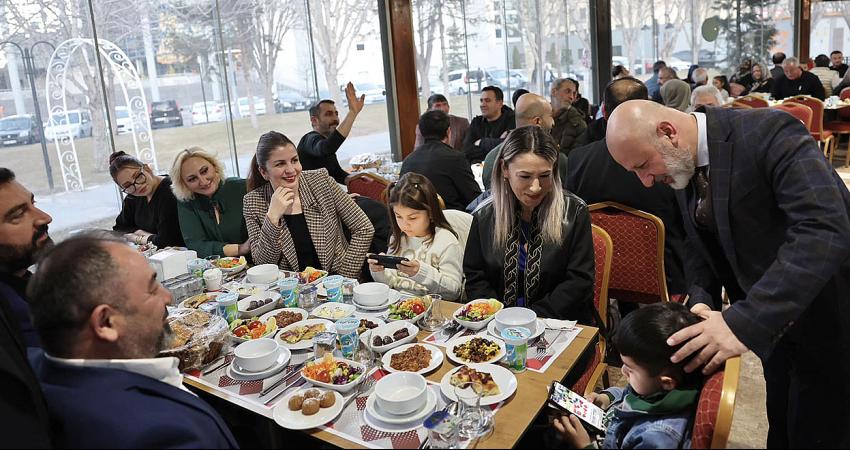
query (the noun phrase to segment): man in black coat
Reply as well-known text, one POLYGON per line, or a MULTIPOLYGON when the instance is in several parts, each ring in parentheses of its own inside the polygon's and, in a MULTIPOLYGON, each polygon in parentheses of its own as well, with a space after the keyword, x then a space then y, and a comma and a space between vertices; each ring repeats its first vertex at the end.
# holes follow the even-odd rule
POLYGON ((51 445, 49 420, 45 400, 37 379, 27 359, 29 347, 38 352, 39 343, 30 319, 30 310, 25 292, 29 274, 26 269, 34 263, 37 252, 51 243, 46 226, 51 220, 50 216, 34 206, 32 194, 17 182, 13 173, 5 168, 0 168, 0 387, 0 432, 3 436, 3 446, 11 448, 47 448, 51 445), (22 328, 27 328, 28 334, 23 333, 22 328))
POLYGON ((805 71, 800 67, 799 62, 796 58, 791 57, 784 60, 783 65, 784 76, 774 80, 771 94, 774 99, 779 100, 798 95, 808 95, 817 98, 821 100, 825 100, 825 92, 823 84, 819 78, 809 71, 805 71))
POLYGON ((348 83, 345 92, 349 110, 343 121, 339 122, 339 114, 332 100, 322 100, 311 107, 309 111, 311 123, 313 130, 302 137, 297 147, 298 154, 303 170, 311 170, 325 168, 338 184, 344 184, 348 173, 340 166, 336 153, 349 134, 357 115, 362 111, 365 101, 365 94, 357 98, 353 83, 348 83))
POLYGON ((481 193, 480 185, 476 182, 469 163, 462 153, 456 151, 447 144, 451 141, 450 117, 441 110, 432 110, 423 114, 419 121, 419 129, 426 142, 420 146, 404 160, 400 173, 415 172, 428 178, 433 184, 439 194, 443 199, 447 209, 462 210, 481 193))
MULTIPOLYGON (((609 201, 620 203, 658 216, 665 223, 665 269, 667 277, 667 287, 669 295, 684 294, 687 289, 684 267, 685 255, 685 233, 680 212, 675 200, 674 192, 669 186, 657 185, 645 190, 636 176, 617 164, 608 152, 606 141, 604 139, 573 150, 569 158, 567 166, 566 188, 583 199, 588 204, 609 201)), ((611 111, 627 100, 648 99, 648 93, 645 84, 631 76, 612 81, 604 90, 603 111, 603 118, 598 120, 607 121, 611 111)))
POLYGON ((509 131, 515 128, 515 117, 512 109, 504 105, 504 95, 501 89, 495 86, 486 86, 482 91, 480 102, 481 115, 474 118, 467 131, 463 146, 464 152, 469 163, 478 163, 482 161, 488 152, 502 142, 506 137, 509 131))
POLYGON ((704 374, 720 368, 727 359, 751 350, 762 360, 767 387, 768 447, 850 448, 850 266, 850 193, 802 124, 788 114, 768 108, 746 110, 711 108, 689 115, 648 102, 630 101, 620 106, 610 118, 607 139, 611 155, 623 168, 636 172, 646 187, 661 181, 674 187, 693 250, 687 253, 694 271, 689 306, 706 320, 678 332, 667 341, 669 345, 685 344, 672 358, 673 363, 685 361, 688 372, 705 364, 704 374), (733 305, 722 312, 712 302, 704 287, 719 283, 726 287, 733 305))

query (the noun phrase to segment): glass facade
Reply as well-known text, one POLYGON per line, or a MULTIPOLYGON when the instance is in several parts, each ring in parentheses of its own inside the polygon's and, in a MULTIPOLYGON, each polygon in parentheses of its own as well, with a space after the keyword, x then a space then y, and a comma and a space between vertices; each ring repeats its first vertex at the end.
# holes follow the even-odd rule
MULTIPOLYGON (((47 139, 43 150, 36 126, 0 130, 0 166, 11 168, 54 218, 53 230, 111 226, 122 200, 107 171, 107 156, 116 149, 139 155, 166 174, 177 152, 197 145, 218 154, 231 176, 245 176, 259 135, 270 130, 281 131, 297 143, 311 128, 307 108, 320 97, 334 99, 342 117, 347 111, 342 87, 351 80, 367 102, 339 154, 343 166, 353 154, 391 152, 385 76, 387 56, 382 53, 379 10, 385 3, 372 0, 82 0, 17 0, 0 3, 0 104, 1 117, 21 115, 20 121, 35 125, 34 91, 47 139)), ((518 87, 548 96, 552 79, 570 77, 580 81, 580 93, 594 104, 599 101, 592 64, 595 47, 589 1, 543 0, 411 0, 421 112, 430 93, 447 94, 454 114, 473 118, 478 112, 478 92, 488 84, 501 86, 508 100, 518 87)), ((648 78, 653 60, 665 59, 684 74, 693 62, 730 75, 744 55, 767 61, 769 54, 780 50, 793 55, 793 0, 611 0, 612 64, 625 64, 637 77, 648 78)), ((814 3, 812 11, 812 55, 848 47, 848 1, 814 3)))

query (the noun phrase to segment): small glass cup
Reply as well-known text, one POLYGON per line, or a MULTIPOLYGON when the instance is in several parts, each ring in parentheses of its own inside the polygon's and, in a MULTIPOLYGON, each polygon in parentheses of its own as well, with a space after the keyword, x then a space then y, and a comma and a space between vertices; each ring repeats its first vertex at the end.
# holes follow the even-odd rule
POLYGON ((438 294, 430 294, 432 301, 432 306, 429 312, 422 318, 421 323, 422 328, 427 331, 436 331, 444 326, 448 321, 439 310, 439 305, 436 303, 443 298, 438 294))
POLYGON ((342 287, 342 293, 343 303, 348 304, 353 304, 354 289, 358 284, 357 280, 348 278, 343 281, 342 287))
POLYGON ((368 345, 360 345, 358 349, 354 355, 351 359, 354 361, 364 365, 366 369, 367 374, 372 368, 376 366, 376 362, 378 357, 368 345))
POLYGON ((197 278, 203 278, 203 272, 210 267, 209 261, 199 258, 195 258, 197 259, 192 259, 187 262, 188 273, 192 275, 197 278))
POLYGON ((446 411, 441 410, 435 412, 428 417, 423 424, 428 432, 428 447, 432 449, 454 449, 458 448, 459 438, 459 422, 458 417, 450 414, 446 411))
POLYGON ((493 418, 490 412, 481 407, 481 403, 483 387, 480 383, 474 382, 461 383, 455 387, 455 394, 458 400, 459 406, 459 435, 465 439, 473 439, 487 434, 491 432, 493 427, 493 418))
POLYGON ((311 312, 318 304, 317 290, 315 286, 307 285, 300 285, 299 288, 298 307, 311 312))

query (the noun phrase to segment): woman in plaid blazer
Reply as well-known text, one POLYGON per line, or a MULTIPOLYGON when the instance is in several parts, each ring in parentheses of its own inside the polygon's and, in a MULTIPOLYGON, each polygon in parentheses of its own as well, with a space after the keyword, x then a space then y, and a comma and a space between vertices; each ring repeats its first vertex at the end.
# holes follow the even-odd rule
POLYGON ((302 271, 308 266, 352 278, 359 276, 375 230, 366 215, 323 169, 303 172, 295 145, 282 133, 268 132, 259 139, 256 154, 252 160, 248 183, 249 192, 243 199, 243 212, 251 241, 251 253, 255 264, 277 264, 281 269, 302 271), (345 239, 343 226, 351 232, 350 242, 345 239))

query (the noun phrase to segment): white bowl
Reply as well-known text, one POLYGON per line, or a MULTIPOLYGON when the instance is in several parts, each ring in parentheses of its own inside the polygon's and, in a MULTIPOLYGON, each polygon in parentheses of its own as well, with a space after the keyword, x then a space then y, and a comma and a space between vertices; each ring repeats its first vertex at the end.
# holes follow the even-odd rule
POLYGON ((419 374, 407 372, 400 372, 385 376, 378 381, 375 386, 375 392, 377 403, 384 411, 398 416, 409 414, 422 407, 427 400, 427 383, 424 377, 419 374))
POLYGON ((258 372, 266 369, 270 367, 277 361, 280 351, 278 344, 272 339, 266 338, 256 339, 257 340, 248 341, 237 347, 234 352, 235 358, 234 362, 239 368, 254 372, 258 372))
POLYGON ((376 282, 371 282, 367 283, 361 284, 354 288, 354 302, 363 306, 376 306, 386 303, 390 289, 388 285, 376 282))
POLYGON ((330 383, 326 383, 315 380, 304 375, 304 369, 302 369, 302 375, 305 380, 316 386, 336 391, 344 394, 350 391, 366 378, 369 372, 364 365, 347 359, 335 358, 336 361, 346 363, 352 367, 359 368, 361 371, 361 375, 355 380, 344 385, 338 385, 330 383))
POLYGON ((271 291, 267 291, 260 294, 255 294, 238 301, 237 306, 238 304, 239 317, 242 318, 258 317, 278 307, 281 297, 279 293, 271 291), (264 300, 271 297, 272 302, 252 310, 247 310, 252 300, 264 300))
POLYGON ((247 274, 247 282, 254 284, 268 284, 276 281, 280 274, 278 266, 274 264, 261 264, 248 269, 247 274))
POLYGON ((487 327, 490 322, 494 319, 496 314, 504 308, 503 304, 496 302, 500 304, 498 311, 487 318, 479 321, 471 321, 460 319, 459 316, 465 308, 469 305, 477 303, 488 303, 492 299, 476 299, 458 308, 453 314, 454 320, 462 326, 473 331, 478 331, 487 327))
POLYGON ((505 328, 518 327, 524 327, 534 331, 536 327, 537 314, 532 310, 528 308, 518 307, 512 307, 510 308, 505 308, 495 314, 496 329, 500 335, 505 328))

